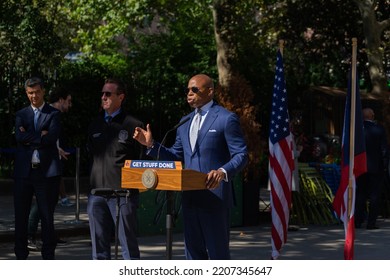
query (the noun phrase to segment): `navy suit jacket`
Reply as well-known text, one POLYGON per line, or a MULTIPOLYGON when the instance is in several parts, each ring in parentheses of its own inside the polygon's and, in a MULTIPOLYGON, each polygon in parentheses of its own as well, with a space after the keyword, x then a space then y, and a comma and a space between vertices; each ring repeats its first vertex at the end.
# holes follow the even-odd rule
MULTIPOLYGON (((210 208, 224 206, 229 207, 233 206, 233 195, 232 181, 234 176, 244 168, 248 160, 247 148, 241 128, 238 116, 222 107, 218 105, 214 102, 205 119, 199 132, 195 149, 193 152, 190 145, 189 134, 190 127, 195 111, 183 117, 182 120, 190 116, 191 120, 185 123, 177 129, 175 144, 171 148, 161 147, 160 154, 161 159, 166 160, 183 161, 186 169, 191 169, 205 173, 222 168, 227 171, 228 182, 222 181, 220 186, 214 190, 207 190, 185 191, 182 198, 183 206, 193 206, 203 208, 210 208)), ((149 155, 156 156, 159 145, 154 145, 154 148, 150 151, 149 155)))
POLYGON ((41 114, 38 120, 37 129, 34 128, 34 113, 32 107, 28 106, 20 110, 16 113, 15 126, 15 135, 17 143, 17 147, 14 172, 15 177, 24 178, 29 176, 31 168, 31 162, 33 151, 37 149, 39 153, 40 161, 40 167, 45 177, 61 176, 61 167, 58 149, 56 144, 60 131, 60 111, 49 105, 45 104, 41 110, 41 114), (48 134, 41 136, 41 131, 48 130, 48 134), (20 131, 22 126, 25 131, 20 131))
POLYGON ((387 140, 386 133, 384 127, 374 122, 365 120, 364 123, 365 140, 366 146, 367 168, 367 171, 371 173, 384 173, 385 167, 387 168, 388 155, 387 146, 387 140))

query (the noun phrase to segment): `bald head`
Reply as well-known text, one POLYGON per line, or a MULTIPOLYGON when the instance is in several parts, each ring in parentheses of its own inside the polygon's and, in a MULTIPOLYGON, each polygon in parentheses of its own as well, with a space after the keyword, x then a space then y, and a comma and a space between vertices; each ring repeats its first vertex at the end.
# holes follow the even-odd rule
POLYGON ((373 110, 374 109, 368 108, 364 108, 362 111, 364 120, 371 120, 371 121, 375 119, 375 114, 373 110))
POLYGON ((197 74, 190 79, 197 79, 202 85, 203 86, 209 88, 214 88, 214 84, 212 79, 208 76, 204 74, 197 74))
POLYGON ((190 79, 188 83, 187 90, 187 101, 189 105, 193 108, 199 108, 212 100, 214 95, 214 84, 212 79, 208 76, 204 74, 197 74, 190 79))

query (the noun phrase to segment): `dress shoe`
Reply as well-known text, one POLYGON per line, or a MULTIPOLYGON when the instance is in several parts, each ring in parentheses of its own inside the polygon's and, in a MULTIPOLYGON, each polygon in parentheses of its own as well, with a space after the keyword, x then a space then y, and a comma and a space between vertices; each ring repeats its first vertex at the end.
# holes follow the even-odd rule
POLYGON ((40 251, 41 249, 41 247, 39 243, 34 239, 28 239, 28 243, 27 247, 29 251, 40 251))
POLYGON ((65 240, 61 239, 57 239, 57 247, 63 247, 68 245, 68 242, 65 240))
POLYGON ((368 230, 372 230, 379 229, 379 227, 374 225, 372 226, 373 225, 369 225, 365 228, 368 230))

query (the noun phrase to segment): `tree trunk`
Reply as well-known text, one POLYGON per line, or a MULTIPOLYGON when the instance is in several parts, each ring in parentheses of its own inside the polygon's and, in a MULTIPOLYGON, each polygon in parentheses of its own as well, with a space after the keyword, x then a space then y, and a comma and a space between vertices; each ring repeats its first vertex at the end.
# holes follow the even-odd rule
POLYGON ((388 141, 390 144, 390 100, 388 94, 388 90, 386 74, 384 71, 384 67, 383 63, 384 59, 383 47, 381 45, 381 37, 384 30, 390 27, 390 19, 380 22, 376 21, 375 4, 376 1, 368 0, 354 0, 360 11, 362 17, 364 34, 366 43, 368 60, 369 66, 368 66, 372 87, 371 94, 384 100, 382 108, 383 123, 388 135, 388 141))
POLYGON ((390 26, 390 21, 386 21, 379 23, 376 19, 375 7, 372 0, 354 0, 358 7, 362 16, 364 36, 367 49, 367 53, 369 65, 368 68, 372 85, 371 95, 381 96, 384 100, 388 98, 387 93, 388 92, 386 75, 384 71, 383 63, 384 59, 383 49, 381 45, 381 37, 384 30, 390 26))
POLYGON ((236 10, 237 0, 215 0, 213 4, 213 10, 214 28, 217 52, 217 63, 219 78, 219 84, 216 91, 216 98, 220 104, 229 110, 236 113, 240 118, 241 125, 245 136, 249 155, 249 162, 244 174, 244 180, 252 179, 251 177, 257 177, 260 169, 259 164, 261 159, 262 149, 260 135, 260 124, 256 122, 257 109, 252 103, 254 96, 251 86, 243 76, 234 67, 239 61, 235 37, 235 26, 231 23, 236 22, 236 10))
POLYGON ((233 75, 232 70, 231 62, 232 58, 236 56, 235 52, 235 48, 231 41, 229 40, 233 35, 229 29, 229 23, 228 19, 230 18, 232 13, 231 8, 234 3, 230 4, 233 1, 225 0, 214 0, 213 11, 214 29, 217 51, 217 65, 219 77, 219 84, 223 89, 228 90, 233 75))

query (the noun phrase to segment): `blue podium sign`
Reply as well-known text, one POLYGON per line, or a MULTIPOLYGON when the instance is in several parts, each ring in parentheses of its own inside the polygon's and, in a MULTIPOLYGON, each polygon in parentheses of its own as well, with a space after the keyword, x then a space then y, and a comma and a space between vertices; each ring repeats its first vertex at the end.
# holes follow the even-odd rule
POLYGON ((128 168, 145 168, 164 169, 181 169, 181 164, 177 164, 181 162, 169 161, 160 161, 142 160, 127 160, 125 163, 125 167, 128 168))

